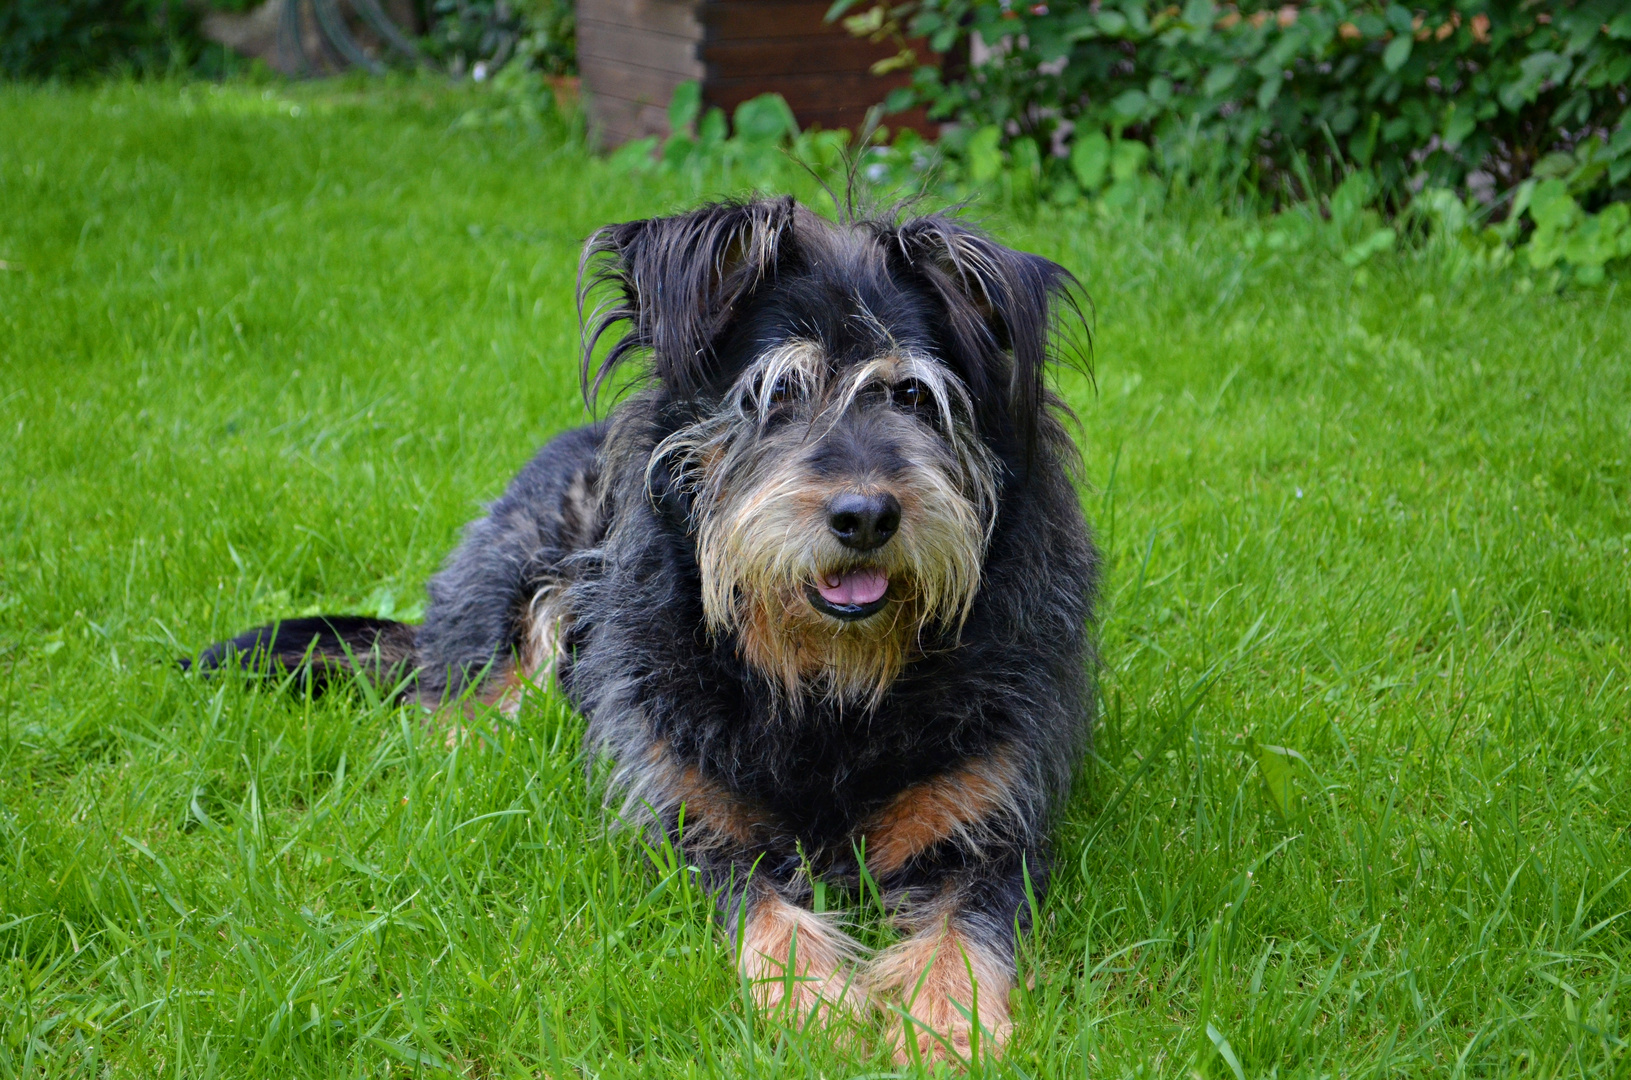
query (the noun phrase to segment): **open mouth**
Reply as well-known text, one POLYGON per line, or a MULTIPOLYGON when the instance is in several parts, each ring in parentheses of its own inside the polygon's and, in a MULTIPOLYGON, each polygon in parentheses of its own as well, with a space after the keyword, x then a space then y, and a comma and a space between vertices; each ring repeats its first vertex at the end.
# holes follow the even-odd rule
POLYGON ((844 621, 854 621, 866 618, 878 612, 886 605, 889 580, 887 573, 876 569, 864 568, 823 576, 806 588, 811 605, 822 613, 844 621))

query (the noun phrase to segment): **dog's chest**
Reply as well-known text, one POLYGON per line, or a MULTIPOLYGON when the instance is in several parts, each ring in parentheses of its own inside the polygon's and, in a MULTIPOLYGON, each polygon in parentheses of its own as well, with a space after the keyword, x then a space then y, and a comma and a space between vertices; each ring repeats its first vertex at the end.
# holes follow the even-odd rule
POLYGON ((907 787, 954 766, 963 754, 918 718, 909 717, 897 710, 845 714, 833 709, 813 708, 798 717, 761 717, 728 730, 692 733, 701 736, 691 747, 695 764, 747 804, 771 815, 778 826, 810 847, 845 846, 877 811, 907 787))

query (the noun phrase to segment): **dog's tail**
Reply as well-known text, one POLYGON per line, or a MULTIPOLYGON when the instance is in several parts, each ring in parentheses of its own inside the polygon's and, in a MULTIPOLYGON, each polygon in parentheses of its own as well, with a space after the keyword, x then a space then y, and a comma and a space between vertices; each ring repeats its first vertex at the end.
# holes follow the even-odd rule
POLYGON ((292 672, 307 676, 315 694, 359 674, 386 692, 402 688, 415 666, 416 625, 360 616, 331 615, 286 620, 246 631, 233 638, 209 646, 194 663, 183 658, 181 667, 210 674, 232 666, 252 675, 284 676, 292 672))

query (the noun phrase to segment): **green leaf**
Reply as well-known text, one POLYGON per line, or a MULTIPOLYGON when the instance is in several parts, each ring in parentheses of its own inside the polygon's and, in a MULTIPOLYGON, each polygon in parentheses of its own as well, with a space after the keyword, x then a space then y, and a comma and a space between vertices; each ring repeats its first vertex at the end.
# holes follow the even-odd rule
POLYGON ((1129 89, 1117 96, 1111 103, 1110 107, 1113 114, 1126 123, 1135 123, 1145 118, 1149 110, 1149 97, 1143 90, 1129 89))
POLYGON ((1567 184, 1563 179, 1554 178, 1541 181, 1534 189, 1529 199, 1528 212, 1539 229, 1560 229, 1568 226, 1580 212, 1578 204, 1568 190, 1567 184))
POLYGON ((728 124, 723 110, 716 106, 709 109, 698 124, 698 139, 704 146, 712 146, 722 142, 728 137, 728 124))
POLYGON ((1370 13, 1356 15, 1353 21, 1364 39, 1368 40, 1381 39, 1387 32, 1387 24, 1382 18, 1370 13))
POLYGON ((1034 177, 1040 174, 1042 157, 1035 141, 1029 137, 1021 137, 1013 141, 1009 148, 1014 170, 1034 177))
POLYGON ((1399 33, 1389 44, 1383 54, 1383 66, 1389 72, 1396 72, 1407 62, 1411 54, 1413 45, 1413 37, 1407 33, 1399 33))
POLYGON ((1213 67, 1206 77, 1203 84, 1203 93, 1209 97, 1216 96, 1227 90, 1235 83, 1240 70, 1239 65, 1231 62, 1224 62, 1213 67))
POLYGON ((1329 203, 1331 220, 1339 232, 1345 231, 1349 225, 1359 220, 1363 211, 1371 202, 1375 193, 1375 184, 1370 174, 1363 170, 1356 170, 1349 175, 1331 196, 1329 203))
POLYGON ((1135 208, 1144 194, 1142 187, 1135 178, 1119 179, 1111 184, 1102 197, 1105 206, 1112 209, 1131 210, 1135 208))
POLYGON ((1294 762, 1301 762, 1306 766, 1307 762, 1301 753, 1291 748, 1257 743, 1254 737, 1247 740, 1247 751, 1255 757, 1260 777, 1272 805, 1283 821, 1290 822, 1298 816, 1299 800, 1294 762))
POLYGON ((671 167, 677 167, 688 159, 696 150, 697 142, 684 133, 678 133, 669 137, 663 145, 662 154, 663 163, 671 167))
POLYGON ((1571 231, 1563 247, 1564 256, 1573 267, 1601 267, 1618 256, 1618 222, 1604 214, 1584 216, 1571 231))
POLYGON ((1452 103, 1446 114, 1443 132, 1443 141, 1446 148, 1455 149, 1476 129, 1476 119, 1470 110, 1456 108, 1452 103))
POLYGON ((1435 232, 1442 235, 1457 235, 1469 228, 1470 216, 1467 207, 1452 189, 1445 188, 1426 188, 1411 201, 1411 211, 1433 222, 1435 232))
POLYGON ((1397 240, 1397 233, 1393 228, 1385 227, 1375 231, 1349 249, 1343 256, 1343 262, 1350 267, 1358 267, 1375 255, 1393 249, 1397 240))
POLYGON ((1284 83, 1283 75, 1276 71, 1264 79, 1259 88, 1256 97, 1259 109, 1268 109, 1277 98, 1284 83))
POLYGON ((1617 238, 1616 258, 1631 256, 1631 204, 1621 202, 1612 204, 1601 211, 1598 216, 1605 228, 1612 228, 1617 238))
POLYGON ((1117 142, 1112 149, 1110 159, 1110 171, 1114 181, 1128 181, 1137 175, 1150 155, 1149 147, 1142 142, 1127 140, 1117 142))
POLYGON ((1118 36, 1124 33, 1128 26, 1128 21, 1125 15, 1117 11, 1108 9, 1100 12, 1097 17, 1098 25, 1101 32, 1110 36, 1118 36))
POLYGON ((1098 191, 1104 184, 1108 174, 1110 159, 1110 141, 1101 131, 1087 131, 1078 133, 1073 143, 1070 159, 1071 168, 1082 188, 1089 193, 1098 191))
POLYGON ((1245 1075, 1241 1065, 1227 1038, 1221 1034, 1213 1024, 1208 1022, 1205 1029, 1207 1036, 1231 1070, 1237 1080, 1245 1080, 1245 1075))
POLYGON ((607 161, 614 170, 628 172, 649 170, 653 165, 653 154, 660 142, 654 135, 626 143, 611 154, 607 161))
POLYGON ((698 116, 701 106, 701 92, 700 83, 694 80, 686 80, 675 87, 668 109, 669 127, 670 132, 676 134, 690 131, 698 116))
POLYGON ((1182 11, 1182 21, 1199 33, 1210 32, 1217 17, 1217 6, 1210 0, 1187 0, 1182 11))
POLYGON ((981 128, 970 138, 967 149, 969 177, 977 183, 985 183, 995 178, 1001 171, 1003 159, 1000 147, 1001 129, 995 125, 989 125, 981 128))
POLYGON ((798 127, 792 111, 780 94, 766 93, 745 101, 738 106, 733 116, 733 125, 736 135, 747 142, 772 143, 797 137, 798 127))
POLYGON ((916 94, 913 87, 896 87, 887 95, 883 104, 885 114, 892 114, 909 108, 916 102, 916 94))

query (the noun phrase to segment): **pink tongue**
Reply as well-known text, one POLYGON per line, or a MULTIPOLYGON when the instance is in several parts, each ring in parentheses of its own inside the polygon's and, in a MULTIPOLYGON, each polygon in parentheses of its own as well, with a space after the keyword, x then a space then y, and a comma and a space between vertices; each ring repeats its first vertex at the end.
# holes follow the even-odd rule
POLYGON ((818 591, 827 602, 836 606, 849 606, 870 604, 882 597, 887 590, 889 582, 887 574, 877 570, 861 569, 836 576, 823 578, 817 583, 818 591))

